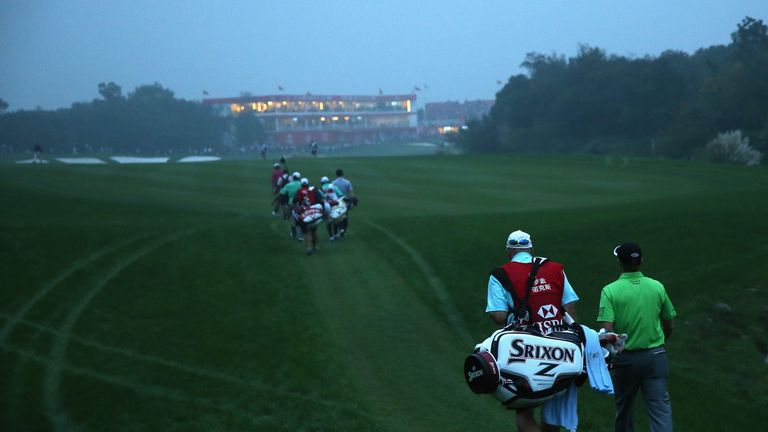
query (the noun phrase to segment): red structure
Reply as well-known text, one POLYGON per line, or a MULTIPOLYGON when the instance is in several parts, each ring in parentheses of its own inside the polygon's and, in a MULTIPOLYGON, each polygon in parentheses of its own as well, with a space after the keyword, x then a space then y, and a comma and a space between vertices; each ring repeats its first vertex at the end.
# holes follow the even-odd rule
POLYGON ((469 121, 479 119, 488 114, 495 101, 493 100, 477 100, 475 101, 453 102, 453 101, 430 103, 425 104, 425 109, 423 123, 425 127, 433 133, 436 131, 440 134, 455 133, 469 121))

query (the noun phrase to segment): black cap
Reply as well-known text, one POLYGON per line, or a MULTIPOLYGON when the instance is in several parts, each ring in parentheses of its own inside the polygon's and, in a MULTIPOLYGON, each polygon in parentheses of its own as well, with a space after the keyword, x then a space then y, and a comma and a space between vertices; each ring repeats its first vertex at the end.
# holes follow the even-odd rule
POLYGON ((636 243, 628 242, 620 245, 614 248, 613 254, 624 264, 631 265, 639 265, 641 261, 642 256, 642 252, 639 246, 636 243))

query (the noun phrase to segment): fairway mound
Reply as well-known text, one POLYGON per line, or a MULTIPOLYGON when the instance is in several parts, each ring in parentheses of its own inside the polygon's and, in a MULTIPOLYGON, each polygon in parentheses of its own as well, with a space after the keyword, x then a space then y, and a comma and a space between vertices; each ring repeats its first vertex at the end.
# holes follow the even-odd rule
POLYGON ((42 163, 46 164, 50 162, 46 161, 48 160, 42 159, 37 160, 33 159, 28 159, 24 160, 20 160, 15 162, 17 164, 29 164, 42 163))
POLYGON ((182 163, 210 162, 217 161, 221 160, 221 157, 211 156, 190 156, 179 159, 177 162, 182 163))
POLYGON ((80 158, 55 158, 59 161, 66 164, 105 164, 106 162, 102 160, 97 158, 87 157, 82 157, 80 158))
POLYGON ((166 157, 142 157, 120 156, 115 156, 110 158, 111 159, 121 164, 152 164, 167 163, 170 158, 166 157))

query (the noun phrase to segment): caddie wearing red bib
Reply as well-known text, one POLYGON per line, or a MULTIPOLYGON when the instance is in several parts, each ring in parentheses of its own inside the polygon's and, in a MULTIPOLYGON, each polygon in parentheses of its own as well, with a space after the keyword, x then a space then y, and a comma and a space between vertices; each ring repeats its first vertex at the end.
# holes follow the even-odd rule
MULTIPOLYGON (((562 325, 565 313, 575 319, 575 302, 579 299, 569 282, 560 263, 532 256, 533 244, 530 234, 517 230, 508 236, 506 244, 507 257, 511 260, 504 265, 493 270, 489 276, 486 312, 495 323, 501 327, 514 323, 536 325, 544 335, 550 333, 555 326, 562 325), (527 286, 529 277, 533 277, 530 290, 527 286), (538 267, 533 275, 532 268, 538 267)), ((542 425, 541 430, 533 417, 533 408, 517 409, 517 426, 519 431, 559 431, 559 425, 542 415, 542 425)), ((557 399, 553 399, 544 403, 556 403, 557 399)))

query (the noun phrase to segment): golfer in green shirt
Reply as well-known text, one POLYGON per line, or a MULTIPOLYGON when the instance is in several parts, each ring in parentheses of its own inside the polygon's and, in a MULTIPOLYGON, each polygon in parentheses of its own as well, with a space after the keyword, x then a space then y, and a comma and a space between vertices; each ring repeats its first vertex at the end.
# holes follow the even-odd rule
POLYGON ((670 397, 667 390, 668 362, 664 344, 673 331, 676 312, 663 285, 659 282, 642 274, 639 270, 642 260, 642 251, 636 243, 625 243, 613 249, 622 273, 617 281, 607 285, 602 289, 597 320, 607 331, 628 334, 625 350, 617 355, 613 363, 612 377, 614 382, 616 408, 615 431, 634 431, 633 402, 638 390, 642 390, 648 417, 649 431, 673 431, 670 397))

